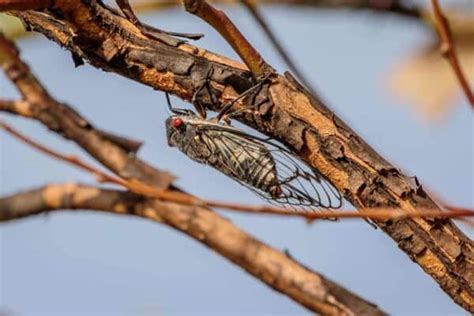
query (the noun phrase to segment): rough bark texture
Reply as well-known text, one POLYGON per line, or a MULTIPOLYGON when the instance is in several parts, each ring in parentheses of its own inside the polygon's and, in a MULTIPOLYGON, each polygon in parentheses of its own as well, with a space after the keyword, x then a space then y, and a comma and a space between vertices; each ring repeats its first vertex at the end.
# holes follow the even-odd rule
POLYGON ((74 184, 59 184, 44 187, 0 199, 0 222, 29 216, 55 210, 88 210, 127 215, 137 216, 168 225, 192 237, 230 260, 274 289, 287 295, 312 311, 325 315, 386 315, 380 309, 319 274, 301 265, 281 252, 266 245, 248 235, 227 220, 204 208, 188 206, 148 199, 130 193, 74 184))
MULTIPOLYGON (((238 119, 242 122, 284 143, 315 167, 337 187, 353 205, 359 208, 382 207, 399 207, 408 212, 418 207, 438 209, 436 203, 423 191, 422 187, 403 174, 379 155, 333 113, 320 102, 312 97, 296 82, 289 76, 274 75, 271 82, 255 97, 256 101, 267 99, 258 109, 245 111, 238 119)), ((94 1, 58 1, 54 12, 46 13, 32 12, 15 14, 23 18, 29 27, 44 34, 68 49, 74 54, 76 63, 82 58, 96 67, 115 72, 159 90, 169 92, 189 101, 195 90, 201 83, 211 64, 215 69, 211 84, 213 92, 223 103, 253 85, 251 74, 236 62, 189 45, 170 47, 150 40, 138 33, 132 25, 94 1)), ((450 220, 404 219, 376 222, 378 226, 392 238, 405 253, 431 276, 454 301, 469 311, 474 312, 474 292, 473 243, 450 220)), ((201 95, 199 100, 211 110, 218 110, 209 104, 209 95, 201 95)))

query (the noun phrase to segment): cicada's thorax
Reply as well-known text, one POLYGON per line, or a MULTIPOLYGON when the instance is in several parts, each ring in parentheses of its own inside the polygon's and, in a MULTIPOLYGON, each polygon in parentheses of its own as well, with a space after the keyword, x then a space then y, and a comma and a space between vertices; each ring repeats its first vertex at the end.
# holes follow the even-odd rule
POLYGON ((188 128, 186 132, 185 140, 180 149, 189 157, 197 162, 209 165, 229 176, 239 181, 269 193, 276 198, 282 193, 278 181, 277 170, 275 162, 272 155, 265 146, 255 141, 242 137, 242 143, 228 142, 224 134, 230 132, 215 130, 207 130, 205 134, 200 133, 199 128, 188 128), (252 146, 252 150, 248 150, 248 146, 252 146))

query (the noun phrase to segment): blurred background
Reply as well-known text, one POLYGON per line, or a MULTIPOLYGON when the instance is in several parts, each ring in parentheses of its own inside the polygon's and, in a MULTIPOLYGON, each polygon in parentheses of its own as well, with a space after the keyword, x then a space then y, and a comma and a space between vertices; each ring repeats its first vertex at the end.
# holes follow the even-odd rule
MULTIPOLYGON (((55 213, 0 225, 0 314, 15 315, 164 315, 231 314, 262 315, 268 314, 303 315, 309 313, 287 298, 275 292, 200 244, 164 226, 140 219, 82 212, 55 213)), ((307 77, 333 110, 385 157, 409 175, 416 175, 427 190, 450 204, 473 208, 474 149, 472 112, 444 60, 428 59, 436 42, 431 29, 416 19, 365 11, 331 10, 273 5, 261 8, 265 17, 307 77)), ((288 249, 295 258, 396 315, 459 315, 466 314, 446 294, 383 233, 362 221, 321 222, 308 225, 303 220, 225 213, 235 224, 278 249, 288 249)), ((169 170, 180 177, 177 184, 192 193, 205 198, 261 204, 260 200, 250 192, 212 169, 196 164, 175 149, 167 147, 163 121, 167 116, 164 94, 118 76, 100 71, 88 65, 75 69, 70 54, 39 34, 17 40, 24 58, 55 97, 70 104, 97 126, 145 141, 140 157, 158 167, 169 170)), ((0 194, 4 195, 53 182, 77 181, 91 184, 95 182, 90 176, 40 154, 3 133, 0 137, 0 194)), ((142 20, 168 30, 200 32, 206 35, 197 45, 237 59, 230 47, 208 26, 179 7, 141 14, 142 20)), ((267 60, 281 72, 287 68, 246 10, 237 6, 224 6, 226 11, 267 60)), ((89 159, 80 149, 48 131, 38 123, 0 113, 13 126, 51 147, 89 159)), ((466 71, 471 77, 473 68, 472 37, 460 50, 466 71)), ((17 97, 13 86, 0 74, 0 98, 17 97)), ((189 106, 174 98, 175 106, 189 106)), ((468 15, 473 18, 472 6, 466 6, 468 15)), ((465 232, 473 236, 472 230, 460 224, 465 232)))

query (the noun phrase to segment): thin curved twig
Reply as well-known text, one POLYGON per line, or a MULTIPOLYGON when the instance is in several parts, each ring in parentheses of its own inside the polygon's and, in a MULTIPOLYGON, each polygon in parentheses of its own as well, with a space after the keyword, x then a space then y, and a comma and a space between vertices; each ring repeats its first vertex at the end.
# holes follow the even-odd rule
POLYGON ((431 0, 431 4, 436 25, 440 39, 440 49, 442 56, 448 60, 459 83, 471 107, 474 109, 474 92, 472 91, 466 76, 461 67, 457 53, 456 46, 454 42, 452 33, 449 24, 448 20, 443 13, 440 5, 438 0, 431 0))
POLYGON ((108 174, 96 168, 74 156, 60 153, 43 145, 19 132, 0 120, 0 127, 16 138, 49 156, 77 167, 90 173, 95 176, 98 182, 107 182, 115 184, 127 189, 132 192, 139 195, 150 198, 155 198, 165 201, 191 206, 201 206, 211 208, 217 208, 245 213, 258 214, 267 214, 303 218, 310 222, 319 219, 328 219, 332 218, 347 219, 364 219, 369 218, 373 220, 391 220, 405 218, 415 218, 419 217, 434 218, 451 218, 474 217, 474 211, 460 208, 454 209, 449 212, 444 212, 432 209, 418 209, 412 212, 408 213, 400 209, 377 208, 362 210, 360 212, 348 211, 340 211, 334 212, 328 211, 306 212, 297 212, 281 208, 274 207, 227 203, 218 201, 209 201, 200 199, 186 194, 165 190, 160 190, 153 187, 128 181, 108 174))
POLYGON ((186 11, 197 16, 209 24, 225 38, 228 43, 241 58, 256 77, 263 76, 273 72, 273 68, 267 63, 256 49, 252 45, 241 33, 231 20, 227 16, 224 12, 216 8, 206 0, 183 0, 186 11))
POLYGON ((256 1, 250 0, 240 0, 240 1, 259 25, 278 53, 290 69, 301 82, 315 95, 317 95, 314 90, 304 74, 296 64, 286 49, 281 42, 277 37, 269 25, 257 6, 256 1))

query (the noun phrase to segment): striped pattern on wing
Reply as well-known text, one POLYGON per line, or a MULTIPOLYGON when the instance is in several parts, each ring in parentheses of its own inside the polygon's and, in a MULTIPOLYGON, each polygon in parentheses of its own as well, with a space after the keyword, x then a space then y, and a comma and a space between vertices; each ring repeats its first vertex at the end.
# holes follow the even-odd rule
POLYGON ((285 148, 276 144, 269 140, 260 138, 241 131, 230 126, 219 126, 207 125, 199 128, 202 139, 214 155, 220 170, 271 203, 285 204, 298 211, 308 211, 320 208, 339 208, 342 204, 342 197, 336 189, 314 169, 309 167, 295 155, 285 148), (275 194, 276 187, 279 195, 275 194))

